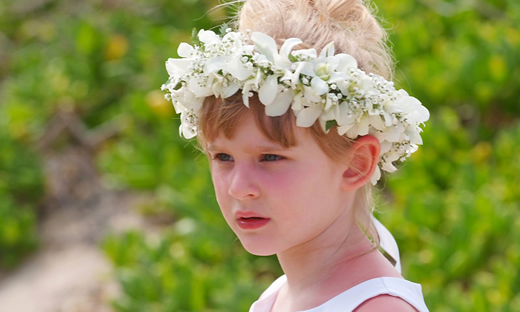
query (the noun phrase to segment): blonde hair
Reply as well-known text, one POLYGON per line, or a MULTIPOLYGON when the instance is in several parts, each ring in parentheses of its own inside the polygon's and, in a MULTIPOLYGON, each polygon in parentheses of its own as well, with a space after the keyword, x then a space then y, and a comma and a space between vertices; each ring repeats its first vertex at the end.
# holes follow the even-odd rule
POLYGON ((359 0, 245 0, 237 22, 239 31, 250 30, 264 32, 282 43, 286 39, 294 37, 302 39, 305 46, 314 48, 320 51, 329 43, 333 41, 337 53, 346 53, 352 55, 358 62, 359 67, 368 73, 376 73, 388 80, 393 77, 393 62, 386 43, 387 35, 372 13, 373 9, 369 5, 367 1, 359 0))
MULTIPOLYGON (((386 45, 387 34, 372 14, 369 6, 362 0, 245 0, 236 20, 236 27, 244 33, 248 30, 262 32, 274 38, 280 46, 287 38, 300 38, 304 43, 299 48, 314 48, 319 51, 333 41, 337 53, 346 53, 355 57, 359 67, 368 73, 375 73, 389 79, 393 76, 392 60, 386 45)), ((232 137, 238 123, 247 114, 253 114, 259 128, 267 138, 286 147, 297 145, 292 128, 295 126, 295 117, 291 110, 278 117, 268 117, 264 111, 264 105, 260 103, 256 95, 250 100, 250 110, 243 104, 241 94, 236 95, 226 99, 216 98, 212 96, 206 99, 199 116, 199 143, 203 149, 220 134, 232 137)), ((340 136, 334 127, 328 133, 324 132, 320 124, 316 122, 309 130, 312 136, 320 147, 332 160, 340 162, 345 161, 353 141, 345 136, 340 136)), ((379 237, 371 217, 373 208, 372 199, 372 187, 369 182, 365 187, 358 191, 354 211, 359 225, 374 243, 375 248, 379 247, 379 237)))

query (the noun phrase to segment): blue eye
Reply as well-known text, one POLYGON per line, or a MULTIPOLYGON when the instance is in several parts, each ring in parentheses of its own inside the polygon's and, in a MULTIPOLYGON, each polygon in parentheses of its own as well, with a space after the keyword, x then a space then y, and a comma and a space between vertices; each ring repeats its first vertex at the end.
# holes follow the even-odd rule
POLYGON ((230 155, 223 153, 219 153, 212 157, 216 160, 224 162, 231 161, 233 161, 233 159, 230 155))
POLYGON ((276 161, 284 159, 284 157, 278 155, 272 154, 263 154, 262 157, 261 161, 271 162, 272 161, 276 161))

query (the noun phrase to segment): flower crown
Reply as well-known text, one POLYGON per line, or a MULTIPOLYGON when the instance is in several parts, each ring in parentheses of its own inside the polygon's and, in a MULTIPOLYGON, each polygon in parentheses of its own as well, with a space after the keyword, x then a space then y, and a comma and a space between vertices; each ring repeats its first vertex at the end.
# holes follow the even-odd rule
POLYGON ((352 139, 369 134, 377 138, 382 146, 379 165, 371 179, 374 185, 381 177, 380 169, 389 172, 396 171, 393 161, 402 161, 416 151, 422 140, 420 134, 422 130, 419 126, 429 119, 429 112, 416 98, 409 96, 405 90, 396 90, 393 83, 376 74, 368 74, 358 68, 357 61, 349 54, 334 54, 334 43, 330 43, 318 54, 315 49, 292 50, 303 41, 296 38, 287 39, 279 50, 273 38, 260 32, 246 33, 232 31, 228 28, 221 36, 212 31, 200 30, 193 46, 183 42, 179 46, 177 59, 170 58, 165 64, 170 78, 161 88, 167 91, 166 98, 172 101, 177 113, 181 114, 180 134, 188 139, 197 135, 197 118, 205 98, 209 96, 228 98, 241 90, 244 105, 249 107, 249 98, 256 93, 268 116, 281 116, 291 107, 296 116, 296 124, 301 127, 310 127, 318 120, 326 132, 334 125, 340 135, 346 135, 352 139))

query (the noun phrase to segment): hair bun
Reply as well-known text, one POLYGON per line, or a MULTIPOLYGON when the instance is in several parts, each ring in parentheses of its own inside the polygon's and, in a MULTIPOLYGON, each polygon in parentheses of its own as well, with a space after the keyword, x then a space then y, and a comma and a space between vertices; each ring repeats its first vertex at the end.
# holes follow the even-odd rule
POLYGON ((305 46, 315 48, 319 51, 333 40, 337 53, 346 53, 355 57, 358 62, 360 68, 369 73, 376 73, 388 79, 392 77, 392 60, 386 45, 387 34, 377 21, 363 0, 245 0, 239 15, 238 26, 241 31, 249 30, 258 31, 265 33, 281 42, 286 39, 294 37, 302 39, 305 46))

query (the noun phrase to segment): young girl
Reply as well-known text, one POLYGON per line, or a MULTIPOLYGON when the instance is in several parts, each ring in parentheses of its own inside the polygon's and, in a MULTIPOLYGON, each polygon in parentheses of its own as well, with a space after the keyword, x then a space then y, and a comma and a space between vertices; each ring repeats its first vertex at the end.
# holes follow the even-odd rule
POLYGON ((371 188, 380 178, 381 170, 395 172, 394 162, 406 159, 421 144, 420 127, 429 117, 428 111, 415 99, 402 90, 396 90, 390 80, 392 64, 384 42, 385 33, 361 0, 246 0, 240 12, 236 30, 226 29, 220 35, 210 31, 200 31, 195 45, 181 44, 178 49, 179 59, 168 59, 167 66, 170 78, 163 87, 181 115, 181 134, 188 139, 197 135, 201 147, 208 155, 217 199, 225 219, 247 250, 254 255, 276 255, 285 274, 273 283, 251 307, 253 312, 324 311, 428 311, 423 299, 420 285, 407 281, 400 275, 399 258, 393 237, 372 217, 371 188), (390 255, 386 258, 379 247, 390 255))

